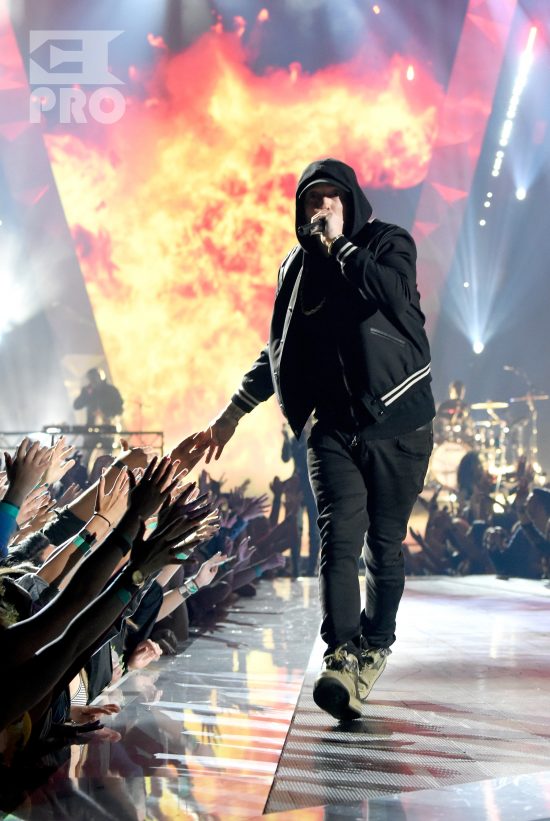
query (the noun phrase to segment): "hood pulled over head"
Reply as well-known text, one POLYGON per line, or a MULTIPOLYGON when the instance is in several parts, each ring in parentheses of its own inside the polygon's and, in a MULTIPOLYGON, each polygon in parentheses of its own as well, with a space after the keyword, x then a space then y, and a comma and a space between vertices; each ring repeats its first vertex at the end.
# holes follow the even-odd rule
MULTIPOLYGON (((358 182, 354 170, 346 164, 333 158, 326 158, 310 163, 303 172, 299 180, 296 193, 296 229, 307 222, 305 214, 303 195, 307 188, 318 182, 332 183, 342 189, 345 193, 345 210, 344 233, 350 240, 362 229, 372 215, 372 206, 363 192, 358 182)), ((311 251, 317 249, 319 241, 316 236, 303 238, 299 238, 299 242, 305 250, 311 251)))

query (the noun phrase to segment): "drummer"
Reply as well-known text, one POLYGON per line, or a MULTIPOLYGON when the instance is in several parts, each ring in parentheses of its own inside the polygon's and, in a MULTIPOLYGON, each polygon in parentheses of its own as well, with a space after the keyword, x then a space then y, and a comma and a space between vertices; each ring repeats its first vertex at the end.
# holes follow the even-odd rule
POLYGON ((469 406, 465 401, 465 387, 463 381, 455 380, 449 384, 449 398, 441 403, 438 407, 434 421, 434 438, 436 442, 451 441, 466 441, 471 439, 471 422, 469 410, 469 406))

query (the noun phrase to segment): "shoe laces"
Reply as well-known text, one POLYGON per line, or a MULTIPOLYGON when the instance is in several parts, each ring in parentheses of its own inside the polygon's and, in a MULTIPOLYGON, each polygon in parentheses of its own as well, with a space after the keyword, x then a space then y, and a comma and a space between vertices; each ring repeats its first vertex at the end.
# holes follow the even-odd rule
POLYGON ((375 664, 376 660, 373 654, 374 652, 381 658, 389 656, 392 652, 390 648, 366 648, 361 651, 361 666, 369 666, 375 664))
POLYGON ((339 647, 331 654, 325 657, 325 662, 328 668, 340 670, 345 669, 351 670, 356 669, 357 658, 354 654, 349 652, 343 647, 339 647))

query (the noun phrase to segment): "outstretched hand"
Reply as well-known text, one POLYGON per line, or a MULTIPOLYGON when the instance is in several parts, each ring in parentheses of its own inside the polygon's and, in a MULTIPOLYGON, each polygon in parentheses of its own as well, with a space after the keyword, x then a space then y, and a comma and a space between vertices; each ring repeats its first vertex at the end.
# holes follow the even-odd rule
POLYGON ((134 448, 130 446, 128 440, 121 438, 120 441, 122 451, 118 457, 117 461, 123 462, 125 466, 132 470, 138 468, 145 469, 151 458, 152 452, 152 448, 148 446, 144 447, 138 447, 134 448))
POLYGON ((235 433, 238 422, 223 415, 214 421, 206 430, 197 434, 197 446, 203 448, 206 453, 206 464, 209 464, 213 457, 218 461, 225 447, 235 433))
POLYGON ((182 440, 172 451, 170 455, 173 460, 175 459, 179 460, 180 464, 177 475, 184 475, 192 470, 204 456, 208 447, 208 443, 203 437, 201 433, 195 433, 182 440))
POLYGON ((75 448, 68 445, 64 436, 60 436, 56 443, 49 449, 50 455, 50 460, 43 477, 44 484, 52 485, 59 481, 75 464, 75 459, 71 458, 75 452, 75 448))
POLYGON ((130 478, 131 489, 130 496, 129 513, 138 515, 141 520, 145 521, 158 511, 176 487, 178 481, 175 477, 179 467, 179 461, 172 462, 169 456, 165 456, 159 462, 155 456, 145 470, 139 484, 135 485, 133 478, 130 478))
POLYGON ((228 560, 227 556, 218 551, 217 553, 203 563, 193 578, 199 589, 201 589, 209 585, 213 581, 217 574, 219 567, 228 560))
POLYGON ((142 527, 138 538, 134 540, 130 558, 130 565, 146 576, 156 572, 169 563, 181 563, 187 559, 190 549, 199 542, 211 537, 219 527, 217 511, 212 511, 212 501, 204 501, 204 497, 197 499, 191 504, 188 500, 194 487, 190 485, 174 503, 161 511, 157 528, 149 539, 144 540, 145 528, 142 527))
POLYGON ((50 448, 41 447, 39 442, 31 443, 29 438, 25 437, 20 444, 14 458, 7 453, 4 453, 7 474, 9 483, 9 487, 5 497, 5 501, 20 507, 28 494, 40 481, 49 463, 51 456, 50 448))
POLYGON ((108 522, 109 527, 115 526, 123 516, 128 506, 128 498, 130 483, 128 471, 125 469, 118 474, 114 483, 109 493, 106 492, 105 485, 105 473, 100 477, 97 488, 94 509, 94 514, 99 516, 108 522))

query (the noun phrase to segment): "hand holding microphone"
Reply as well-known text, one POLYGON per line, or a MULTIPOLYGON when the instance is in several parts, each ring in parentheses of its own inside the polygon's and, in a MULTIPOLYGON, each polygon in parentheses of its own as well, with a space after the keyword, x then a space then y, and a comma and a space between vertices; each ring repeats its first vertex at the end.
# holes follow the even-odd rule
POLYGON ((297 233, 300 238, 310 237, 316 235, 320 237, 322 243, 326 245, 334 238, 343 234, 343 228, 344 218, 342 204, 338 198, 334 203, 334 207, 318 209, 312 214, 306 209, 306 218, 310 216, 310 222, 298 227, 297 233))
POLYGON ((298 227, 297 232, 298 236, 302 238, 317 235, 321 235, 324 231, 327 223, 326 217, 320 217, 319 219, 315 219, 310 222, 298 227))

